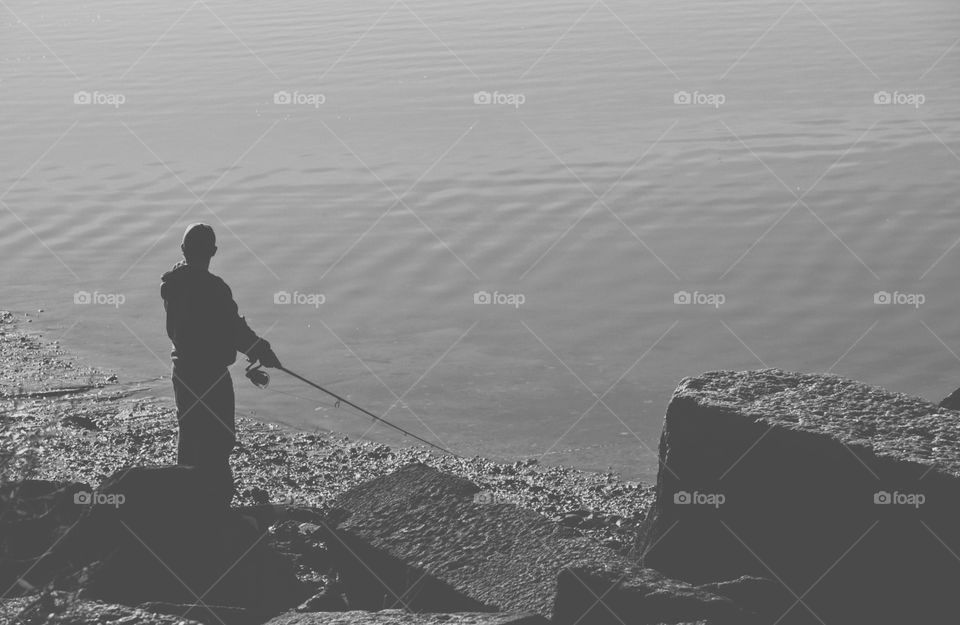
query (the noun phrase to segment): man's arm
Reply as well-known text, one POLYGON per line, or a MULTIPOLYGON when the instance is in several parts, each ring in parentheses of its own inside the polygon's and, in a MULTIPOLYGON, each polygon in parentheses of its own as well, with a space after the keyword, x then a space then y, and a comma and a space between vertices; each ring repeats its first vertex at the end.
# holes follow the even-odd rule
POLYGON ((262 365, 268 367, 277 367, 281 366, 268 341, 258 336, 249 326, 245 318, 239 315, 238 307, 232 296, 232 292, 227 285, 227 293, 229 300, 229 316, 233 331, 233 342, 235 349, 253 360, 259 360, 262 365))
POLYGON ((168 292, 164 283, 161 287, 160 292, 165 312, 166 331, 169 339, 173 342, 175 342, 175 333, 176 322, 174 313, 171 310, 170 304, 167 298, 168 292))

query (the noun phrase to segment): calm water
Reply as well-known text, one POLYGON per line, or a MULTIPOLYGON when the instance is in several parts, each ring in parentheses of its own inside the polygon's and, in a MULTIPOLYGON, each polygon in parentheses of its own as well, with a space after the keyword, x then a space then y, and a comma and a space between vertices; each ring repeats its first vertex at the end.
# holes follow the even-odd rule
MULTIPOLYGON (((272 341, 285 364, 432 440, 466 454, 537 458, 651 478, 663 410, 679 379, 708 369, 770 366, 836 373, 937 400, 960 383, 957 269, 960 250, 960 6, 945 0, 620 2, 202 2, 56 2, 11 2, 0 18, 0 247, 4 307, 43 312, 35 326, 132 380, 153 380, 158 392, 168 392, 167 351, 158 276, 176 260, 183 227, 199 219, 215 226, 221 247, 211 270, 225 277, 252 325, 272 341), (73 303, 77 291, 124 296, 121 306, 73 303), (873 303, 880 290, 923 305, 873 303), (679 290, 722 305, 675 304, 679 290), (521 305, 473 303, 480 290, 521 305), (275 304, 281 290, 305 303, 275 304)), ((301 397, 258 391, 242 379, 235 375, 241 408, 262 418, 395 442, 389 433, 343 410, 333 410, 311 391, 276 372, 270 389, 301 397)))

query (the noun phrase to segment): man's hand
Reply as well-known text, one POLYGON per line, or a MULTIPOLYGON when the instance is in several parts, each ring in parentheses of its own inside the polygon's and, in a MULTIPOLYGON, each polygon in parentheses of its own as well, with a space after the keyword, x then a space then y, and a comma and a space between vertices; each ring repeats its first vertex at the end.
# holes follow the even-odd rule
POLYGON ((260 355, 258 359, 260 365, 270 368, 280 368, 282 366, 278 358, 271 347, 267 347, 260 355))

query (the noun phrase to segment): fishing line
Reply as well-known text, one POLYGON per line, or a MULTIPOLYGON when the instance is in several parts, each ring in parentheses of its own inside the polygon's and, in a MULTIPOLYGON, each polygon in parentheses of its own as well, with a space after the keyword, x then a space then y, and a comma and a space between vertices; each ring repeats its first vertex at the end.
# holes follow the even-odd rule
MULTIPOLYGON (((339 408, 344 404, 397 431, 442 452, 461 459, 460 455, 423 438, 374 414, 339 395, 282 366, 277 368, 291 376, 327 394, 336 400, 334 407, 339 408)), ((266 389, 269 383, 269 375, 252 361, 246 369, 246 375, 256 387, 266 389)))
POLYGON ((325 402, 316 400, 316 399, 270 388, 264 387, 260 387, 270 393, 279 394, 299 399, 308 403, 328 408, 336 408, 338 407, 336 403, 325 402))

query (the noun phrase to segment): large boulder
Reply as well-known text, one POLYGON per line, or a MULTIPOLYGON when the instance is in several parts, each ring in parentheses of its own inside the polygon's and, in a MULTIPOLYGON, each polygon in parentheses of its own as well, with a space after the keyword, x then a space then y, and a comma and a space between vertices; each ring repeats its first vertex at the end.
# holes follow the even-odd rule
POLYGON ((108 497, 114 494, 126 497, 122 505, 96 507, 102 513, 98 530, 111 529, 119 534, 112 553, 92 575, 87 587, 92 596, 125 603, 156 601, 205 606, 232 606, 246 609, 256 615, 271 615, 295 606, 310 594, 296 578, 292 564, 275 553, 266 543, 264 530, 227 507, 216 495, 217 488, 192 467, 170 466, 166 467, 140 467, 120 472, 102 485, 99 492, 108 497))
POLYGON ((196 613, 201 613, 209 606, 225 606, 240 609, 261 620, 296 606, 311 593, 297 580, 291 563, 275 553, 253 519, 246 519, 216 498, 216 486, 207 481, 203 473, 187 466, 135 467, 117 472, 95 490, 62 489, 61 498, 71 494, 68 505, 80 511, 76 522, 24 571, 28 585, 37 587, 51 583, 60 588, 82 590, 84 598, 131 605, 153 602, 182 605, 197 604, 196 613))
POLYGON ((960 410, 960 387, 952 393, 947 397, 942 400, 939 404, 940 407, 949 409, 954 410, 960 410))
POLYGON ((445 474, 418 463, 344 493, 334 504, 341 519, 327 541, 340 570, 352 607, 370 610, 388 607, 430 612, 481 611, 533 612, 561 623, 645 623, 689 621, 712 618, 719 624, 744 617, 731 601, 669 579, 653 571, 640 569, 631 561, 568 528, 562 527, 534 512, 506 504, 488 504, 485 497, 474 497, 481 489, 465 479, 445 474), (610 609, 599 610, 598 603, 610 609))
POLYGON ((656 500, 639 543, 643 563, 676 578, 704 585, 748 575, 777 580, 789 594, 792 606, 780 622, 875 623, 933 622, 960 612, 960 439, 960 414, 918 399, 829 375, 806 375, 769 369, 745 372, 713 372, 682 380, 668 407, 661 440, 656 500))
POLYGON ((52 570, 39 570, 38 562, 51 546, 59 542, 73 525, 80 519, 83 509, 74 503, 74 495, 91 490, 87 485, 76 483, 65 483, 36 480, 0 484, 0 596, 10 596, 32 591, 32 585, 22 578, 28 575, 32 577, 52 575, 52 570))
POLYGON ((50 543, 50 538, 55 538, 78 519, 82 510, 74 504, 73 494, 90 490, 88 486, 78 483, 56 482, 41 480, 26 480, 0 484, 0 554, 12 558, 28 558, 42 553, 50 543))

